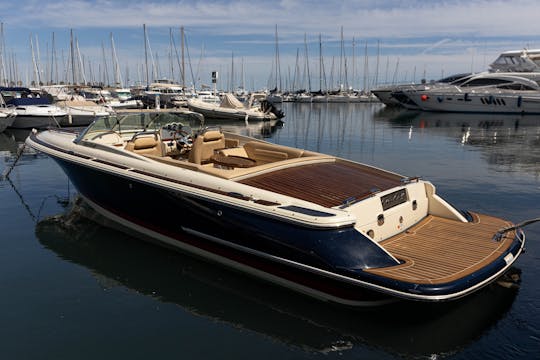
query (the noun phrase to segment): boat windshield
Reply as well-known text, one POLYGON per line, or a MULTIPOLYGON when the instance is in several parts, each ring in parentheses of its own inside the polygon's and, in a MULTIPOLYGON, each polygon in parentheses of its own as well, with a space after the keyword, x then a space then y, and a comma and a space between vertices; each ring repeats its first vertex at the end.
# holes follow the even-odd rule
POLYGON ((187 124, 194 126, 200 126, 202 120, 200 115, 195 113, 156 112, 141 112, 139 113, 121 113, 104 116, 100 116, 81 133, 74 142, 78 143, 82 140, 88 140, 94 138, 96 134, 107 132, 114 132, 123 137, 131 135, 143 131, 148 131, 153 132, 158 131, 168 126, 173 125, 181 126, 187 124))

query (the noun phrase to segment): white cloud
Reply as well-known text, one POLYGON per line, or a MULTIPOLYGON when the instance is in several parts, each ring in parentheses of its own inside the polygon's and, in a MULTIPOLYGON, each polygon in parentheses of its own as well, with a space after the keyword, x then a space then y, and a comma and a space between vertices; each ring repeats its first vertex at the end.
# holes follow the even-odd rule
POLYGON ((192 61, 197 61, 201 47, 205 47, 205 65, 228 68, 232 51, 246 59, 246 68, 264 83, 272 66, 274 27, 278 25, 282 69, 295 68, 296 48, 303 49, 304 33, 308 38, 311 63, 317 63, 319 32, 323 37, 323 51, 326 56, 339 56, 340 28, 343 27, 348 56, 351 56, 351 41, 354 36, 357 42, 356 55, 363 56, 365 40, 369 39, 370 69, 374 69, 376 40, 381 40, 380 70, 389 56, 394 67, 399 56, 400 67, 410 75, 416 72, 419 76, 425 69, 435 77, 442 73, 481 70, 501 51, 536 45, 530 43, 540 31, 540 24, 537 20, 540 4, 535 0, 501 1, 473 1, 451 0, 442 2, 420 1, 335 1, 317 2, 305 0, 259 1, 236 1, 94 0, 50 1, 23 0, 2 5, 2 19, 5 23, 7 48, 17 53, 19 59, 30 59, 28 37, 30 33, 40 33, 40 41, 45 41, 53 30, 57 33, 57 46, 65 46, 69 30, 73 28, 80 39, 81 51, 95 62, 101 61, 101 41, 109 45, 108 32, 114 32, 120 59, 129 59, 130 65, 139 63, 143 52, 142 24, 147 24, 153 50, 159 52, 163 63, 169 40, 169 27, 185 26, 189 42, 192 61))
POLYGON ((265 34, 277 24, 283 37, 298 37, 305 32, 313 34, 323 33, 339 37, 339 27, 343 26, 347 34, 373 38, 430 36, 447 34, 481 36, 517 36, 525 34, 537 34, 540 27, 537 17, 540 9, 540 4, 533 0, 503 1, 456 1, 434 2, 427 1, 407 2, 405 7, 402 1, 367 2, 363 1, 314 2, 305 0, 276 2, 272 1, 175 1, 137 0, 128 1, 88 0, 75 0, 67 2, 51 1, 23 1, 18 2, 17 7, 8 5, 3 11, 5 22, 13 17, 17 23, 35 27, 78 28, 110 28, 127 27, 138 28, 144 23, 153 27, 176 27, 181 25, 214 33, 235 35, 242 34, 265 34))

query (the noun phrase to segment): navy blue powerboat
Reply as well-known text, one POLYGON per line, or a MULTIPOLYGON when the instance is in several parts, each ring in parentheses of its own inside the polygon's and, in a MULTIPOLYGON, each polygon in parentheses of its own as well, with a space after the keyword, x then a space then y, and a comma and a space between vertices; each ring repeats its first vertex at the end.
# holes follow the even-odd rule
POLYGON ((175 114, 163 110, 112 115, 98 119, 80 133, 58 129, 32 133, 26 141, 27 145, 52 157, 63 168, 86 202, 98 212, 128 231, 166 246, 188 252, 323 300, 356 306, 377 304, 397 298, 430 302, 453 300, 470 294, 495 281, 505 273, 521 254, 526 240, 523 231, 507 221, 492 216, 458 210, 437 195, 434 185, 419 178, 411 178, 370 166, 311 151, 274 144, 257 139, 210 128, 195 131, 182 125, 190 114, 175 114))

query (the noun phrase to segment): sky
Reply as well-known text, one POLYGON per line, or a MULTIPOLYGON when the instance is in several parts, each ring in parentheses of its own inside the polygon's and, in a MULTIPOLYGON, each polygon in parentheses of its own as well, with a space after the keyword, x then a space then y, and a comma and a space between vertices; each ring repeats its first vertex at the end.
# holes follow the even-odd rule
MULTIPOLYGON (((278 87, 282 89, 299 88, 324 89, 341 85, 358 89, 370 88, 378 84, 435 79, 456 73, 486 70, 502 51, 540 48, 540 4, 537 0, 489 1, 480 0, 416 1, 371 0, 323 1, 294 0, 255 1, 195 0, 178 1, 166 0, 87 0, 54 1, 44 0, 0 0, 0 20, 3 24, 3 45, 1 51, 0 77, 16 78, 26 84, 39 78, 42 82, 65 80, 70 72, 66 65, 70 56, 70 36, 71 30, 79 49, 75 58, 77 68, 84 68, 84 80, 96 82, 114 82, 114 59, 111 43, 111 33, 120 70, 118 79, 126 86, 146 82, 146 62, 150 78, 166 78, 180 81, 181 45, 180 28, 184 27, 185 41, 186 85, 211 85, 211 71, 219 71, 218 87, 225 90, 243 85, 250 90, 278 87), (145 61, 144 23, 146 27, 148 60, 145 61)), ((83 78, 83 72, 77 72, 77 79, 83 78)))

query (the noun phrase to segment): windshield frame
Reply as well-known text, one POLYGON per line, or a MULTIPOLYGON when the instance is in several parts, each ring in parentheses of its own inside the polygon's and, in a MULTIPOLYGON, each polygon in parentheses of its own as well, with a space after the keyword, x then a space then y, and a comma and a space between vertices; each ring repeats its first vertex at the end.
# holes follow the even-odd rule
POLYGON ((132 112, 128 113, 116 113, 105 116, 99 116, 83 131, 79 135, 73 142, 78 143, 90 140, 98 134, 108 132, 114 132, 124 138, 128 138, 140 132, 147 132, 152 133, 160 131, 169 124, 175 124, 179 128, 195 120, 202 124, 201 115, 196 113, 168 112, 132 112))

